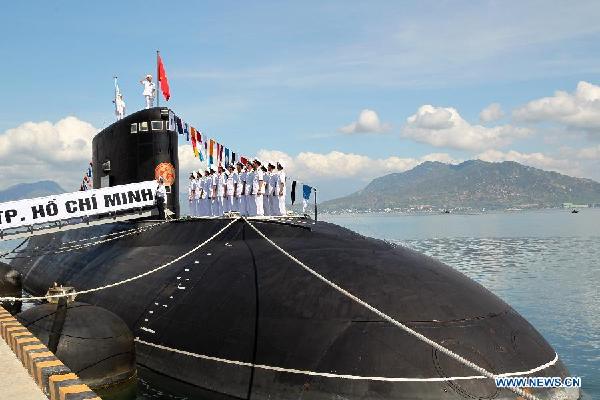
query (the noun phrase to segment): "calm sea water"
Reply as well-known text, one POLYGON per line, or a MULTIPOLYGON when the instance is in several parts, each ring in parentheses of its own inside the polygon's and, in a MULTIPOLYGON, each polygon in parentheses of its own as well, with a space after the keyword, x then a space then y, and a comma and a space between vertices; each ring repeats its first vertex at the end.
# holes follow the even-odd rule
POLYGON ((373 214, 338 216, 322 215, 321 219, 341 225, 365 235, 388 240, 427 254, 452 266, 483 285, 507 302, 536 327, 555 349, 573 376, 582 376, 584 399, 600 399, 600 209, 585 209, 576 214, 561 210, 494 213, 471 215, 444 214, 440 215, 413 215, 373 214))
MULTIPOLYGON (((341 225, 368 236, 384 239, 413 248, 445 262, 482 284, 510 304, 538 329, 559 354, 573 376, 582 376, 585 399, 600 399, 600 209, 586 209, 577 214, 562 210, 466 215, 451 214, 431 215, 378 214, 350 215, 322 215, 321 219, 341 225)), ((138 400, 161 399, 185 399, 187 398, 161 391, 141 381, 138 400)), ((0 248, 10 245, 4 242, 0 248)))

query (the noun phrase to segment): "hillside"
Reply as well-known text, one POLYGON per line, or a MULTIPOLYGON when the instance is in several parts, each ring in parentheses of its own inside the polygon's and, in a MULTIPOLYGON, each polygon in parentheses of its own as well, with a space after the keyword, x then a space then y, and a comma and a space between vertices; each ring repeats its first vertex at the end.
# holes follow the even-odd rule
POLYGON ((375 179, 363 189, 348 196, 321 203, 321 210, 328 211, 355 210, 359 211, 391 209, 504 209, 513 207, 530 208, 555 207, 567 202, 578 204, 600 204, 600 183, 587 179, 576 178, 527 166, 514 162, 491 163, 479 160, 470 160, 457 165, 446 164, 439 162, 425 162, 406 172, 389 174, 375 179))
POLYGON ((0 191, 0 202, 3 202, 45 196, 56 194, 65 193, 64 189, 59 186, 55 181, 40 181, 33 183, 27 183, 14 185, 0 191))

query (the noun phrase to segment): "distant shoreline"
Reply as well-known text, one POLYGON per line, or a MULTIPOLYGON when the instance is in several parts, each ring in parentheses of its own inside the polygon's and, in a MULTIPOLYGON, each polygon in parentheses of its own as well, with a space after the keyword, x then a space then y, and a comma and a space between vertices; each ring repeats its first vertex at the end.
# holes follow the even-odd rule
MULTIPOLYGON (((356 211, 346 211, 340 212, 320 211, 319 215, 324 216, 347 217, 360 215, 361 216, 374 216, 378 217, 389 216, 421 216, 444 215, 471 215, 494 214, 508 214, 552 211, 570 213, 572 209, 559 207, 549 207, 545 208, 510 209, 492 209, 483 211, 479 210, 475 210, 469 211, 465 210, 461 211, 452 211, 448 213, 439 210, 433 211, 356 211)), ((588 208, 579 208, 580 212, 585 212, 585 210, 600 210, 600 207, 590 207, 588 208)))

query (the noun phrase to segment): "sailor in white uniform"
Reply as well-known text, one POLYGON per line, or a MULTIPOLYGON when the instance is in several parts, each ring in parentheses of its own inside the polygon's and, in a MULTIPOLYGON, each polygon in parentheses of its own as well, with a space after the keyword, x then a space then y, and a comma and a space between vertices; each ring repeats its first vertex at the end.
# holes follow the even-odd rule
POLYGON ((209 176, 210 178, 210 190, 209 194, 210 202, 210 212, 211 210, 210 216, 214 216, 218 215, 217 202, 216 203, 217 189, 217 176, 214 170, 211 167, 209 176))
POLYGON ((262 162, 258 159, 254 159, 253 164, 254 172, 252 182, 252 195, 254 202, 253 208, 254 216, 263 216, 264 214, 263 204, 264 186, 264 174, 261 168, 262 162))
POLYGON ((164 184, 164 179, 161 175, 158 179, 158 184, 157 188, 155 192, 155 198, 158 211, 158 218, 161 220, 166 219, 164 209, 165 211, 166 195, 166 188, 164 184))
POLYGON ((225 189, 224 208, 224 212, 229 212, 236 211, 234 207, 235 181, 235 176, 236 172, 235 172, 233 164, 229 164, 227 167, 228 171, 225 176, 225 189))
POLYGON ((245 216, 256 216, 256 204, 253 197, 253 181, 255 174, 254 169, 250 163, 246 167, 247 171, 246 173, 245 194, 246 212, 245 216))
POLYGON ((140 83, 144 85, 143 95, 145 98, 146 105, 146 109, 152 108, 154 105, 154 99, 156 91, 156 87, 152 80, 152 75, 146 75, 145 79, 141 80, 140 83))
POLYGON ((117 119, 118 120, 124 119, 123 118, 125 114, 126 106, 123 97, 121 93, 119 93, 116 98, 114 102, 115 102, 115 112, 117 119))
POLYGON ((234 211, 238 212, 242 215, 244 215, 243 199, 244 179, 245 181, 244 173, 242 169, 242 163, 237 161, 236 165, 236 169, 234 173, 234 211))
POLYGON ((276 197, 275 208, 275 214, 280 216, 287 215, 286 206, 286 175, 284 170, 284 166, 282 161, 277 162, 276 186, 275 193, 276 197))
POLYGON ((217 207, 215 215, 218 216, 222 216, 224 212, 225 182, 225 177, 223 165, 219 164, 218 168, 218 172, 216 175, 216 201, 217 207))
POLYGON ((196 178, 196 174, 197 173, 193 172, 190 175, 190 179, 188 187, 189 212, 191 216, 196 216, 196 207, 195 198, 196 178))
POLYGON ((268 204, 268 210, 269 211, 265 210, 265 215, 277 215, 276 210, 275 204, 277 203, 278 199, 276 195, 277 181, 277 172, 273 163, 269 162, 268 166, 269 174, 268 183, 267 187, 268 199, 269 199, 268 204))
POLYGON ((210 170, 207 169, 201 184, 202 186, 201 200, 202 208, 202 216, 212 216, 211 205, 211 198, 210 198, 212 186, 212 179, 210 175, 210 170))
POLYGON ((201 187, 202 177, 202 172, 203 171, 199 170, 196 172, 195 187, 195 194, 194 199, 196 210, 195 216, 202 216, 202 207, 203 205, 201 201, 202 185, 201 187))
POLYGON ((270 215, 270 211, 269 204, 270 203, 269 192, 270 174, 267 167, 264 165, 260 167, 263 174, 263 178, 264 182, 263 185, 264 189, 263 196, 263 215, 267 216, 270 215))

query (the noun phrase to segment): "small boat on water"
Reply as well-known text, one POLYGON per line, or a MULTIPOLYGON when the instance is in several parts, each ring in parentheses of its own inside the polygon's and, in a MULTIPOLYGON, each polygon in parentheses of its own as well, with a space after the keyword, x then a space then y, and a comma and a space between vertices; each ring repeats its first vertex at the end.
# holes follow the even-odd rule
POLYGON ((576 213, 579 213, 579 210, 575 209, 574 209, 570 212, 574 214, 576 213))

